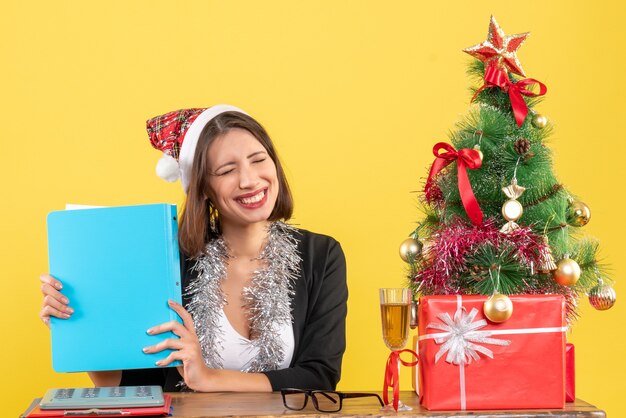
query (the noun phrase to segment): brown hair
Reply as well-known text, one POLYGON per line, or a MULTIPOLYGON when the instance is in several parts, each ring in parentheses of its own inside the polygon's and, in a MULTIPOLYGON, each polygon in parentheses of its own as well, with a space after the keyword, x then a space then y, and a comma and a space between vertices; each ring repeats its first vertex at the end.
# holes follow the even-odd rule
POLYGON ((261 143, 276 166, 277 176, 279 187, 277 200, 268 220, 273 221, 290 219, 293 212, 293 199, 282 167, 270 138, 263 126, 249 116, 240 112, 231 111, 220 114, 209 121, 200 134, 193 161, 186 201, 180 220, 179 233, 179 245, 184 254, 191 257, 196 257, 202 254, 208 241, 217 237, 220 233, 219 218, 215 207, 206 193, 209 183, 208 148, 214 140, 235 128, 245 129, 261 143))

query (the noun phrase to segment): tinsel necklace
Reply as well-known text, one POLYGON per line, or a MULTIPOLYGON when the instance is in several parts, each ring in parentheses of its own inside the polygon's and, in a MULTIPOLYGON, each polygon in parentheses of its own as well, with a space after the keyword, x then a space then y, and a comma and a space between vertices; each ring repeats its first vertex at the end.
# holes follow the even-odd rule
MULTIPOLYGON (((282 222, 272 222, 268 229, 267 243, 258 258, 262 267, 254 272, 249 285, 243 289, 242 295, 246 312, 250 323, 251 345, 258 350, 257 355, 241 370, 247 372, 258 372, 278 369, 285 357, 280 331, 286 324, 291 326, 292 320, 291 300, 294 294, 294 283, 299 275, 301 258, 297 250, 296 229, 282 222)), ((226 302, 220 283, 226 276, 226 265, 230 257, 227 245, 223 238, 219 237, 208 242, 204 255, 198 257, 194 268, 198 273, 197 278, 192 281, 184 294, 190 298, 187 308, 192 317, 206 365, 211 368, 222 368, 223 361, 220 354, 223 350, 222 339, 223 331, 219 324, 219 315, 226 302)))

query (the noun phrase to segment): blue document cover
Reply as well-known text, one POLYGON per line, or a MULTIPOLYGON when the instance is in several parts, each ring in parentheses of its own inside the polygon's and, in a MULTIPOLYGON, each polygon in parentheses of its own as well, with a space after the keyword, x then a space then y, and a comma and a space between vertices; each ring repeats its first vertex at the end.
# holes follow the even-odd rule
POLYGON ((178 316, 166 303, 169 298, 181 304, 181 288, 176 205, 166 204, 57 211, 49 213, 47 220, 50 274, 63 283, 62 293, 67 296, 74 311, 69 320, 51 318, 52 364, 56 372, 69 372, 153 368, 157 360, 165 358, 171 351, 167 350, 154 354, 143 354, 142 348, 176 336, 170 333, 151 336, 145 332, 153 326, 173 320, 182 322, 178 316))

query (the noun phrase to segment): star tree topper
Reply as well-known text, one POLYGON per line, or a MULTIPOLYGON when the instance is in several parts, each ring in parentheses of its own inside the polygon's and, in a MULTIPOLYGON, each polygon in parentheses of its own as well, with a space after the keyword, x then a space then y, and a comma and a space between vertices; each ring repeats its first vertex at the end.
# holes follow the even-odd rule
POLYGON ((494 64, 513 73, 523 76, 525 75, 520 62, 517 57, 516 52, 530 34, 529 32, 506 36, 498 24, 493 16, 491 16, 489 27, 487 40, 477 45, 464 49, 463 51, 484 62, 488 65, 494 64))

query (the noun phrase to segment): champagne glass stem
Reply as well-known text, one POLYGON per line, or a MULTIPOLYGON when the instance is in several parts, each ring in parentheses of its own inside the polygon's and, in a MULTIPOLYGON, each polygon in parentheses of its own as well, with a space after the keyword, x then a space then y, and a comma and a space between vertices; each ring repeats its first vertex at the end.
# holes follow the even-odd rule
MULTIPOLYGON (((401 350, 406 344, 409 332, 411 297, 411 290, 407 288, 384 288, 379 290, 381 314, 383 339, 388 348, 393 351, 401 350)), ((398 411, 408 411, 413 409, 403 404, 398 398, 398 411)), ((384 406, 382 410, 393 411, 393 396, 391 404, 384 406)), ((398 379, 400 373, 401 361, 398 360, 398 379)))

